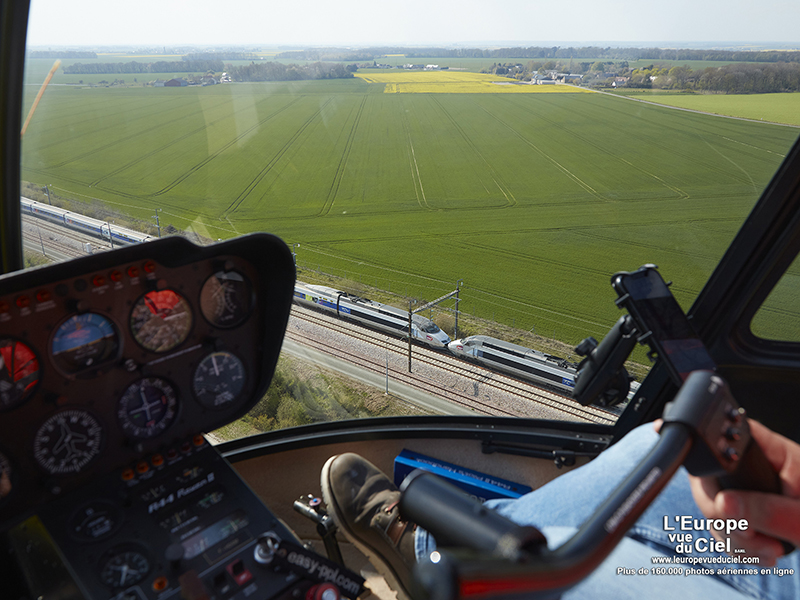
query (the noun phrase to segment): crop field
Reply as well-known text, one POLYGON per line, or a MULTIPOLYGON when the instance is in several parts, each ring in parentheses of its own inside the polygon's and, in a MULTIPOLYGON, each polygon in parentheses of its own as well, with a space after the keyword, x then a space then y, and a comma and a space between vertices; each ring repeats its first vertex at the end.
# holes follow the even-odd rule
POLYGON ((652 102, 716 114, 795 125, 800 127, 800 93, 777 93, 773 94, 750 94, 746 95, 722 94, 629 94, 652 102))
MULTIPOLYGON (((689 113, 594 93, 384 94, 385 84, 358 79, 184 88, 78 88, 67 86, 49 88, 23 140, 23 178, 73 198, 95 198, 150 222, 159 208, 162 228, 169 224, 216 239, 257 231, 275 232, 295 248, 300 268, 317 268, 422 300, 436 298, 464 280, 462 310, 573 343, 588 335, 602 336, 619 316, 609 282, 611 273, 656 262, 686 308, 692 301, 799 132, 794 128, 689 113)), ((791 313, 796 326, 799 309, 791 293, 782 296, 776 314, 791 313)), ((767 320, 767 331, 786 331, 786 327, 767 320)), ((31 85, 26 101, 30 103, 37 89, 31 85)))
POLYGON ((443 71, 398 71, 374 73, 356 73, 356 76, 368 83, 384 85, 384 93, 459 93, 463 94, 490 93, 592 93, 587 90, 571 86, 557 85, 539 85, 521 84, 514 79, 495 75, 445 70, 443 71))

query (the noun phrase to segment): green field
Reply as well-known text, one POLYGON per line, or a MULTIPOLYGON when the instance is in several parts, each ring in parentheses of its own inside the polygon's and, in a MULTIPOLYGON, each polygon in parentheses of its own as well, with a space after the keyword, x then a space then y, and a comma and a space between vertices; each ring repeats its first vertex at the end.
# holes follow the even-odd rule
MULTIPOLYGON (((162 209, 161 223, 194 230, 214 239, 255 231, 270 231, 297 245, 298 265, 334 271, 370 285, 428 300, 453 289, 457 279, 464 279, 462 310, 574 343, 587 335, 602 336, 618 317, 608 279, 613 272, 651 262, 658 264, 685 307, 696 295, 798 133, 797 129, 684 112, 599 94, 385 94, 383 85, 355 79, 312 82, 225 85, 205 88, 115 88, 51 87, 47 92, 23 141, 23 180, 51 184, 64 196, 100 199, 143 219, 151 220, 156 208, 162 209)), ((26 102, 30 103, 37 89, 31 85, 26 102)), ((796 302, 785 309, 797 316, 796 302)))
POLYGON ((789 124, 800 126, 800 93, 751 94, 747 95, 723 94, 686 94, 664 93, 651 94, 646 92, 640 93, 628 90, 625 95, 671 106, 706 112, 713 114, 725 115, 758 120, 789 124))

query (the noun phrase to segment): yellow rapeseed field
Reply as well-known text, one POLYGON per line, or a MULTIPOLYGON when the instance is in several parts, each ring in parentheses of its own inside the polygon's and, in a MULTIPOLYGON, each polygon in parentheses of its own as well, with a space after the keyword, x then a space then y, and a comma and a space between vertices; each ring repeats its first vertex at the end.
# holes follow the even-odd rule
POLYGON ((384 85, 384 93, 579 93, 588 91, 577 87, 562 85, 539 85, 519 84, 516 80, 495 75, 458 71, 408 71, 398 70, 395 72, 369 73, 355 73, 356 76, 371 84, 384 85))

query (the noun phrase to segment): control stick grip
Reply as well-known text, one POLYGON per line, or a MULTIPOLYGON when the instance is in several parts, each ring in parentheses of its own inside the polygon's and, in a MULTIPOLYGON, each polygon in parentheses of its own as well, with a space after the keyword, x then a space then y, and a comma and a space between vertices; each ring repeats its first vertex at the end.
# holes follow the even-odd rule
POLYGON ((520 557, 522 551, 535 551, 539 546, 546 547, 546 540, 541 532, 533 527, 520 526, 485 506, 456 487, 431 473, 416 469, 401 485, 400 513, 407 519, 419 525, 431 533, 440 547, 446 546, 472 549, 513 560, 520 557))
MULTIPOLYGON (((764 454, 762 449, 752 437, 745 410, 739 406, 724 379, 711 371, 697 370, 690 374, 672 402, 668 403, 664 412, 665 427, 668 423, 678 422, 690 426, 695 432, 693 446, 684 463, 690 474, 700 477, 715 477, 723 489, 749 490, 778 494, 782 493, 780 477, 764 454)), ((785 552, 791 552, 795 546, 782 540, 785 552)))
MULTIPOLYGON (((780 477, 769 462, 760 445, 752 438, 740 461, 737 469, 731 473, 718 477, 719 485, 724 489, 750 490, 778 494, 782 494, 782 486, 780 477)), ((780 540, 785 554, 791 553, 796 548, 793 544, 784 540, 780 540)))

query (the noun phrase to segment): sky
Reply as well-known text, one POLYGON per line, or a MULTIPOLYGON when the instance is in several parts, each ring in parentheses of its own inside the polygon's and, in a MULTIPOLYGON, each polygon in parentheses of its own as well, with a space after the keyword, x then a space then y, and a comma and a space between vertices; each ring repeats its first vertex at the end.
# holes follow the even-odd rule
POLYGON ((346 0, 158 0, 32 0, 28 44, 32 46, 160 46, 181 45, 226 46, 256 45, 266 47, 288 46, 447 45, 487 46, 511 44, 538 45, 615 42, 636 45, 690 44, 694 42, 749 43, 800 46, 800 0, 571 0, 561 3, 555 0, 407 0, 400 2, 346 0))

